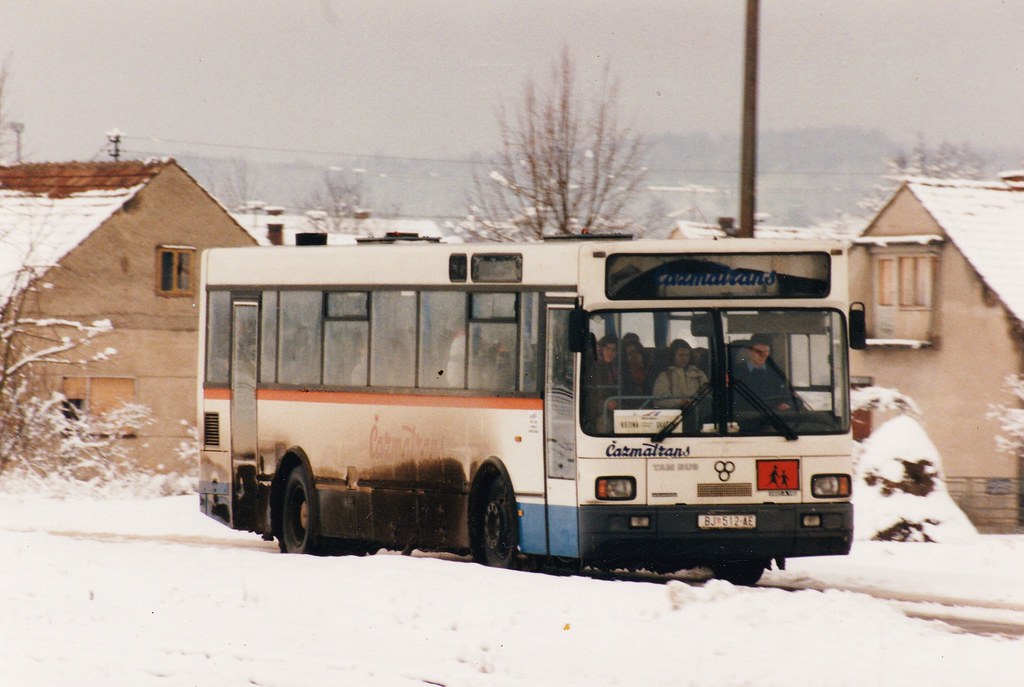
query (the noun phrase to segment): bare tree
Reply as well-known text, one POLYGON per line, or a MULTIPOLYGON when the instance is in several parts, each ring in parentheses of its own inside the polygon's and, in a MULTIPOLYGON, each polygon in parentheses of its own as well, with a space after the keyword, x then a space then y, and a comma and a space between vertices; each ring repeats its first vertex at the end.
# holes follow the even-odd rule
POLYGON ((981 156, 966 144, 958 145, 945 141, 936 147, 929 146, 923 137, 919 137, 914 149, 909 153, 902 152, 890 161, 890 168, 903 177, 916 176, 947 179, 979 179, 983 176, 984 162, 981 156))
POLYGON ((981 179, 984 173, 985 162, 982 156, 965 144, 961 145, 945 142, 936 147, 929 146, 923 136, 919 136, 916 144, 910 152, 902 151, 885 161, 887 170, 881 182, 877 184, 872 192, 858 203, 859 212, 869 218, 877 214, 904 180, 913 177, 925 177, 943 179, 981 179))
POLYGON ((358 213, 364 209, 366 202, 366 191, 361 179, 350 175, 337 168, 329 168, 324 173, 321 186, 309 195, 305 203, 319 213, 325 226, 319 228, 332 232, 340 232, 348 220, 356 217, 358 213))
POLYGON ((606 67, 596 93, 586 99, 578 93, 575 67, 568 50, 564 48, 560 60, 553 65, 547 90, 540 89, 531 79, 525 83, 520 104, 511 114, 500 106, 498 117, 502 144, 493 164, 486 173, 476 172, 468 203, 470 231, 475 237, 496 240, 538 240, 544 236, 622 229, 633 224, 628 216, 646 172, 642 164, 647 145, 630 128, 620 125, 615 107, 618 88, 606 67))
POLYGON ((255 200, 261 192, 260 176, 257 168, 250 164, 248 160, 237 158, 233 158, 228 161, 228 166, 211 185, 211 193, 217 197, 229 208, 237 209, 255 200))
POLYGON ((0 63, 0 161, 5 160, 8 149, 12 147, 13 131, 12 125, 15 124, 10 121, 9 109, 9 95, 7 89, 10 71, 9 66, 11 59, 9 55, 0 63))

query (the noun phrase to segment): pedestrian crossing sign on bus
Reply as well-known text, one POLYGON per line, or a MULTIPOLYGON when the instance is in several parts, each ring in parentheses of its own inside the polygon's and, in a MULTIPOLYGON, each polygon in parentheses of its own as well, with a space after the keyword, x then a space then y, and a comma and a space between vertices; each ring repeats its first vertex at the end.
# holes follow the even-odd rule
POLYGON ((799 461, 795 459, 783 459, 779 460, 757 460, 757 490, 762 491, 796 491, 800 489, 799 470, 799 461))

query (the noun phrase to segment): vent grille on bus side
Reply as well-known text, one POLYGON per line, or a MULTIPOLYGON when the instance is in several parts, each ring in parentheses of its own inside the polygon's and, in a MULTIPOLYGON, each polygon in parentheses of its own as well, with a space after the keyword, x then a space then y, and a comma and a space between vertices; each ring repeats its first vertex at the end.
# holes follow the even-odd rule
POLYGON ((220 447, 220 413, 204 413, 204 446, 209 447, 220 447))
POLYGON ((704 498, 731 497, 748 497, 752 495, 752 483, 737 483, 733 484, 723 483, 698 483, 697 488, 697 496, 704 498))

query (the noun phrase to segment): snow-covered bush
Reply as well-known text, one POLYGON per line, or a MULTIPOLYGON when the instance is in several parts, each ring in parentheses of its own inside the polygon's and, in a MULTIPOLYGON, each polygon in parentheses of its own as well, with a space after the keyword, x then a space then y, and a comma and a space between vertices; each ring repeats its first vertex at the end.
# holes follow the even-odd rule
POLYGON ((1011 407, 1004 404, 992 405, 987 416, 1000 422, 1001 428, 1005 435, 996 436, 997 446, 1002 450, 1015 455, 1019 454, 1024 448, 1024 404, 1024 376, 1018 375, 1008 375, 1003 386, 1015 396, 1018 402, 1018 407, 1011 407))
POLYGON ((976 530, 948 493, 944 480, 941 457, 918 420, 921 415, 912 400, 895 390, 873 387, 856 391, 853 398, 854 407, 900 413, 876 429, 856 450, 854 499, 855 533, 859 539, 930 542, 943 541, 977 535, 976 530))
POLYGON ((0 404, 5 409, 0 421, 0 474, 7 489, 16 484, 48 491, 74 489, 92 491, 107 489, 113 485, 153 481, 154 475, 140 468, 131 458, 130 438, 140 428, 152 422, 151 412, 147 407, 136 404, 127 404, 98 416, 77 413, 64 396, 55 393, 45 396, 32 393, 32 385, 23 383, 0 392, 0 404))

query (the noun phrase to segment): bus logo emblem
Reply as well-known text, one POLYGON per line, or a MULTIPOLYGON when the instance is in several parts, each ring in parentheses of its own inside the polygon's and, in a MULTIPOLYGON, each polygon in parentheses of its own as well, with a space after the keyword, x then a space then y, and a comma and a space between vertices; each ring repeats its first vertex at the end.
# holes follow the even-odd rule
POLYGON ((735 470, 735 464, 731 461, 720 461, 722 460, 716 462, 714 468, 717 472, 720 481, 725 482, 729 481, 731 475, 735 470))

